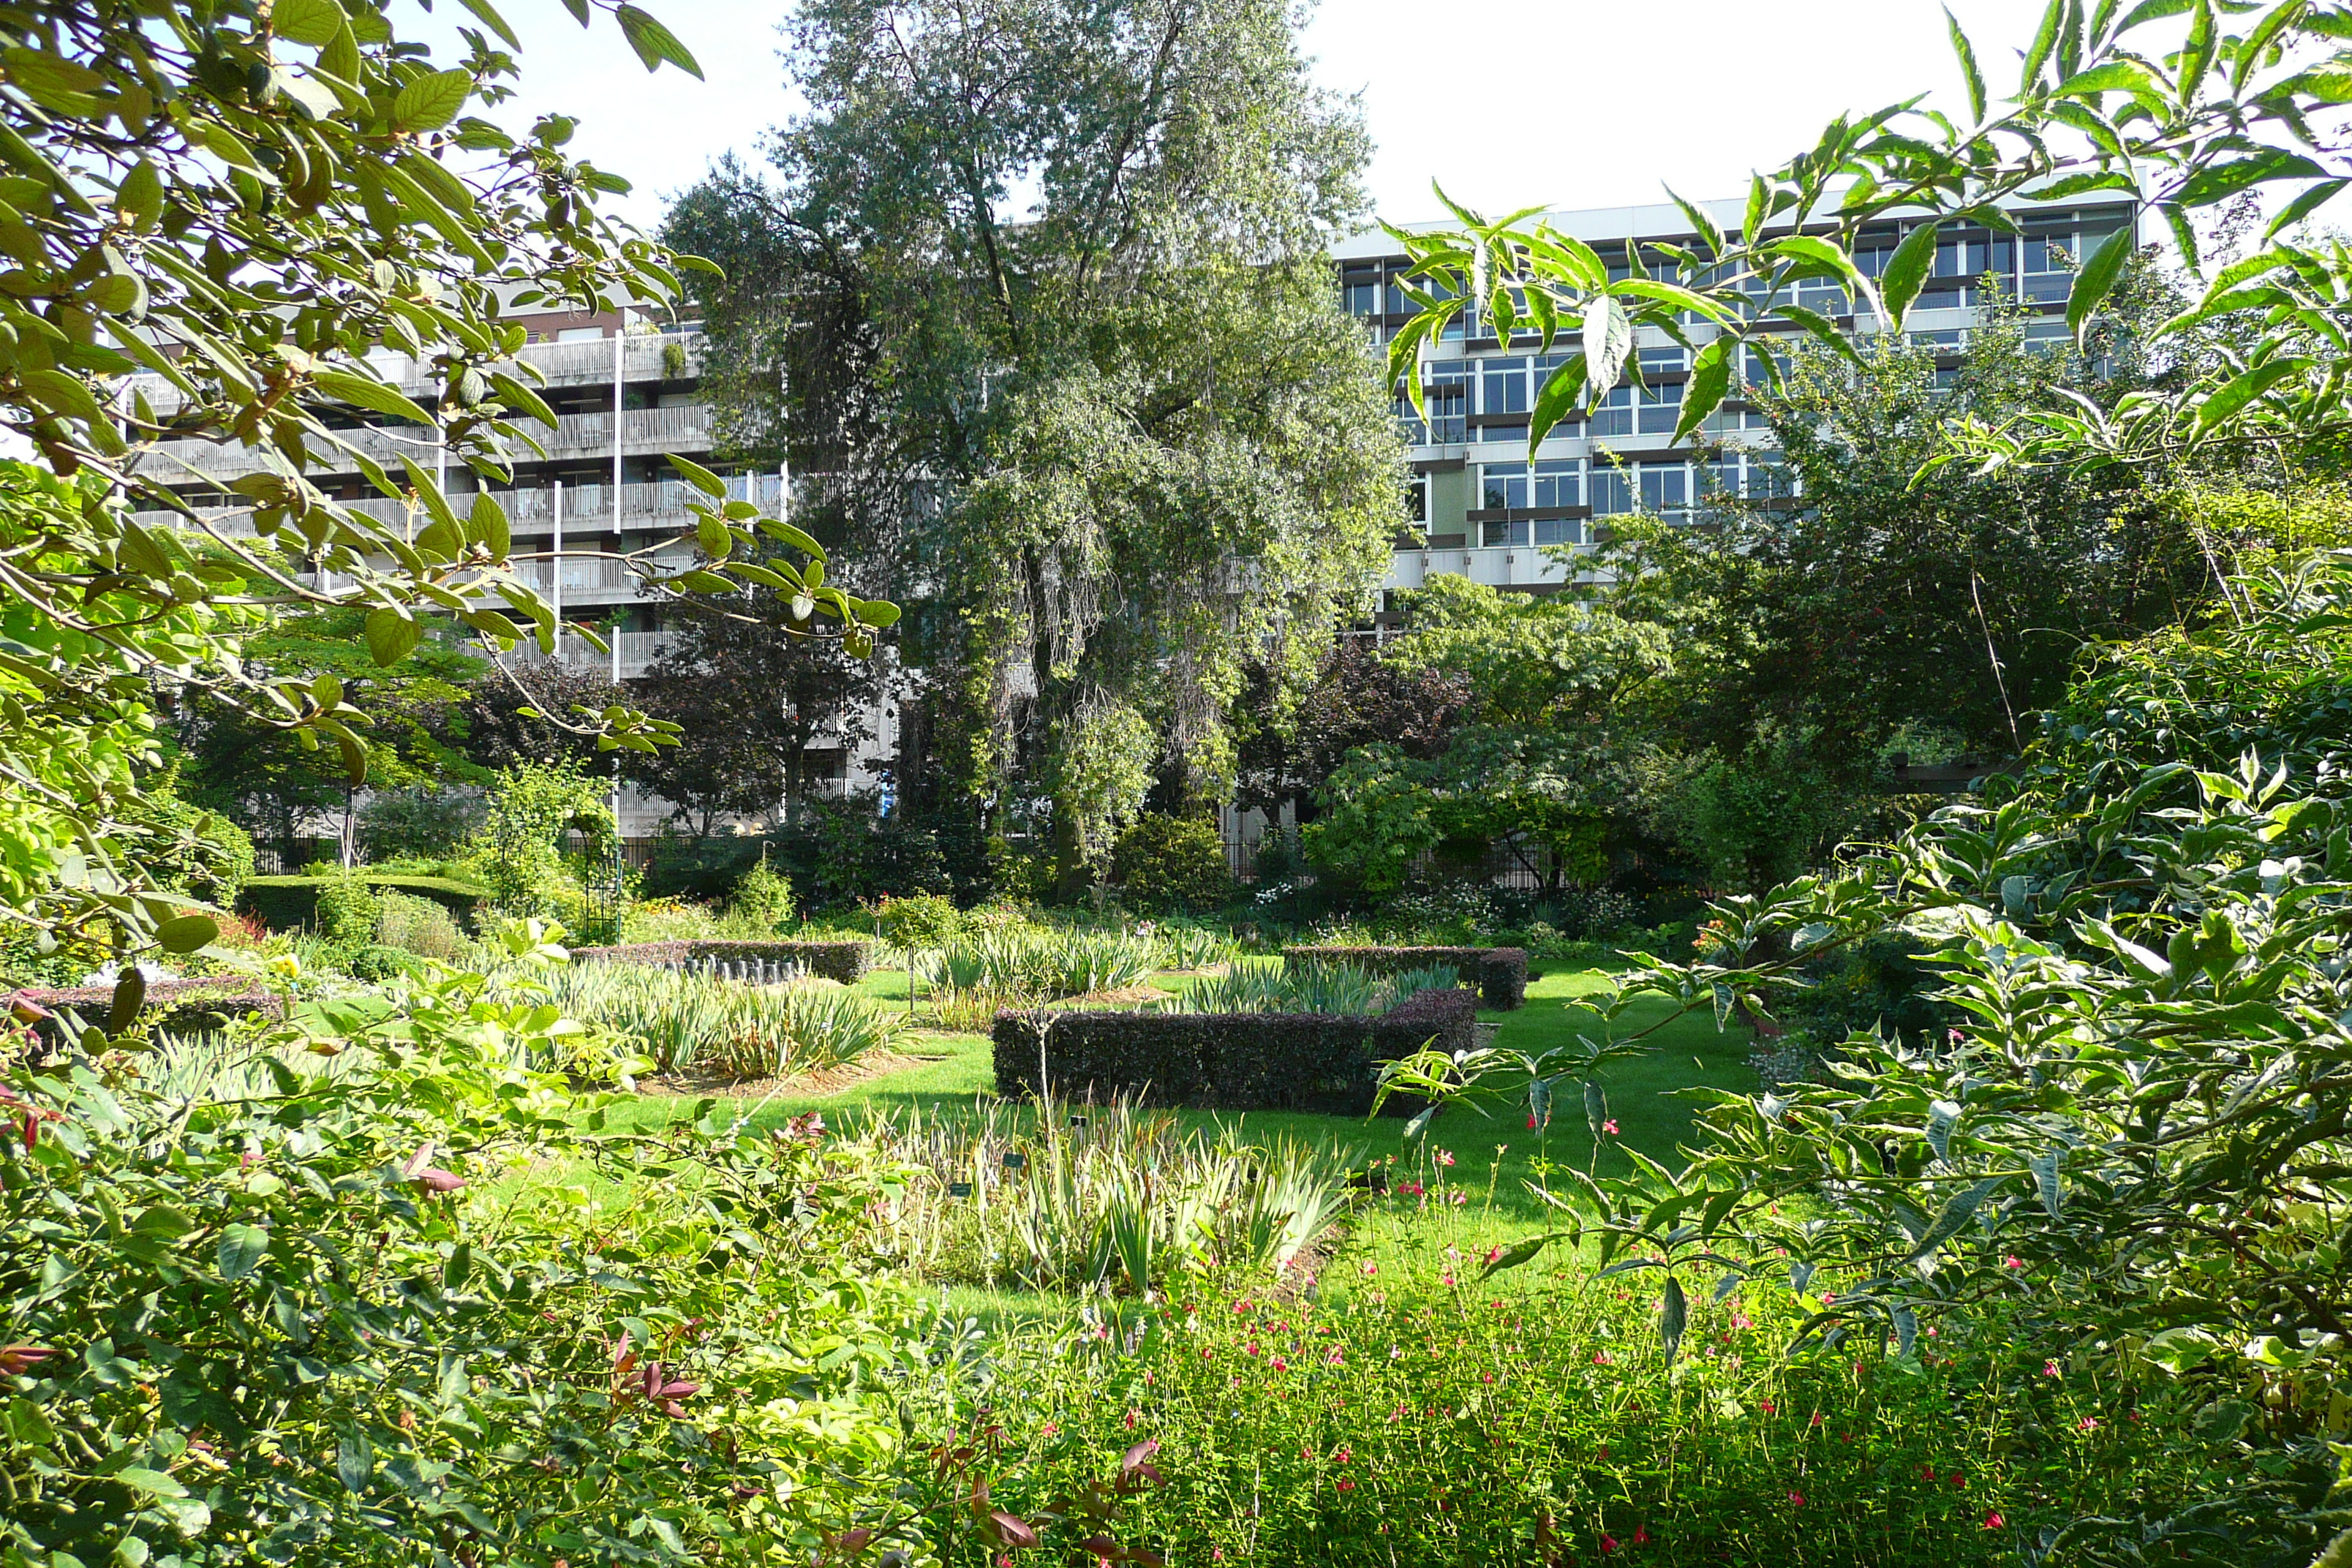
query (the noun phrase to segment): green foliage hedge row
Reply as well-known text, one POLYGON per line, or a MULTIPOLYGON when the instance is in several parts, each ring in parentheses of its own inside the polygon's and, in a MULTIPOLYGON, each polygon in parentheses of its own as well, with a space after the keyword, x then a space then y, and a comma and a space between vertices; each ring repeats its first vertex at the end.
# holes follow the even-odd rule
MULTIPOLYGON (((1048 1014, 1044 1065, 1051 1089, 1066 1096, 1136 1094, 1158 1103, 1226 1110, 1276 1110, 1361 1115, 1370 1109, 1379 1064, 1422 1049, 1466 1050, 1474 1044, 1475 998, 1465 990, 1420 992, 1385 1015, 1369 1019, 1320 1015, 1069 1012, 1048 1014)), ((1000 1013, 992 1031, 997 1091, 1008 1096, 1035 1093, 1040 1054, 1035 1014, 1000 1013)), ((1408 1097, 1391 1097, 1390 1111, 1409 1116, 1421 1107, 1408 1097)))
POLYGON ((873 943, 860 941, 835 942, 752 941, 713 940, 652 942, 576 949, 574 960, 665 965, 709 960, 723 963, 762 962, 799 963, 816 976, 855 985, 872 964, 873 943))
MULTIPOLYGON (((216 1031, 233 1019, 255 1012, 275 1019, 282 1014, 281 997, 247 980, 156 980, 147 985, 140 1022, 152 1035, 168 1035, 216 1031)), ((115 996, 113 984, 68 988, 24 990, 14 994, 51 1013, 70 1009, 86 1024, 103 1025, 115 996)))
MULTIPOLYGON (((245 884, 236 904, 239 912, 255 915, 274 931, 309 927, 316 922, 320 891, 341 886, 339 876, 286 875, 250 878, 245 884)), ((362 867, 356 873, 357 879, 374 889, 394 889, 439 902, 462 922, 470 924, 477 909, 488 896, 488 889, 450 879, 374 872, 362 867)))
POLYGON ((1512 947, 1370 946, 1310 945, 1284 948, 1285 965, 1293 968, 1312 964, 1350 964, 1381 974, 1447 963, 1457 966, 1465 983, 1476 985, 1482 1005, 1492 1010, 1515 1010, 1524 1003, 1529 957, 1524 949, 1512 947))

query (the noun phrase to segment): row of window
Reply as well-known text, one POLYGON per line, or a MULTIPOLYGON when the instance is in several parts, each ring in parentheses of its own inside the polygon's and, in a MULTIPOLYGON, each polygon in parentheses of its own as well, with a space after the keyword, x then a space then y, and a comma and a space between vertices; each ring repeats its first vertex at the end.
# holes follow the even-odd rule
MULTIPOLYGON (((1695 509, 1724 498, 1768 499, 1792 496, 1798 489, 1777 450, 1731 451, 1702 461, 1654 460, 1623 463, 1572 458, 1479 464, 1473 470, 1473 509, 1483 511, 1588 509, 1596 516, 1620 515, 1640 510, 1686 523, 1695 509)), ((1481 520, 1478 542, 1488 547, 1583 543, 1587 530, 1579 519, 1481 520)), ((1417 522, 1427 518, 1427 476, 1417 475, 1408 492, 1409 510, 1417 522)))

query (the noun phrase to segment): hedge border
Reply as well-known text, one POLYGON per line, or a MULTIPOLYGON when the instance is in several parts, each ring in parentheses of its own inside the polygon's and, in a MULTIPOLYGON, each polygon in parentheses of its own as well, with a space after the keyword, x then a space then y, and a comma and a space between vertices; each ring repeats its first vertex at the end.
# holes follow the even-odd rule
MULTIPOLYGON (((196 1029, 222 1027, 229 1021, 253 1012, 273 1019, 282 1016, 282 997, 247 980, 193 978, 152 981, 146 989, 139 1021, 155 1034, 176 1034, 196 1029)), ((63 1008, 74 1011, 85 1024, 102 1024, 113 1000, 113 984, 65 988, 23 988, 9 994, 7 1002, 25 998, 52 1015, 63 1008)), ((36 1026, 54 1043, 54 1019, 36 1026)))
MULTIPOLYGON (((315 920, 318 890, 338 879, 299 875, 252 877, 241 887, 235 907, 237 911, 260 919, 274 931, 308 926, 315 920)), ((428 899, 446 907, 461 923, 470 924, 491 894, 488 889, 450 879, 408 876, 396 873, 373 874, 361 867, 358 878, 372 889, 394 891, 428 899)))
POLYGON ((680 963, 764 961, 803 964, 811 973, 845 984, 856 984, 871 967, 874 943, 864 941, 828 942, 755 941, 676 941, 572 949, 573 961, 667 964, 680 963))
MULTIPOLYGON (((1369 1018, 1318 1015, 1049 1011, 1045 1068, 1055 1092, 1080 1100, 1134 1094, 1150 1103, 1221 1110, 1273 1110, 1362 1116, 1373 1105, 1379 1065, 1431 1046, 1452 1053, 1474 1045, 1475 1001, 1466 989, 1422 991, 1383 1016, 1369 1018)), ((1034 1014, 1000 1012, 991 1031, 997 1092, 1007 1097, 1035 1094, 1039 1051, 1034 1014)), ((1417 1097, 1398 1096, 1382 1108, 1390 1115, 1412 1115, 1425 1106, 1417 1097)))
POLYGON ((1306 945, 1284 948, 1285 967, 1294 969, 1308 963, 1349 963, 1381 974, 1443 963, 1454 963, 1465 984, 1475 984, 1485 1008, 1501 1011, 1515 1010, 1524 1004, 1528 967, 1528 952, 1515 947, 1364 946, 1306 945))

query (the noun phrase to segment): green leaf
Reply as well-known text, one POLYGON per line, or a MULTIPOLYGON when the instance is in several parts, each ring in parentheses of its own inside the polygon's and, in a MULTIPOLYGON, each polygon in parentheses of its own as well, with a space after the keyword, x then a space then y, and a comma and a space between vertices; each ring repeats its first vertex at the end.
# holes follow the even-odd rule
POLYGON ((677 468, 683 477, 696 489, 704 494, 716 499, 724 497, 727 489, 725 481, 708 469, 688 459, 673 455, 666 455, 666 460, 677 468))
POLYGON ((2065 309, 2068 327, 2078 346, 2083 343, 2092 315, 2117 281, 2124 265, 2135 248, 2133 228, 2128 225, 2113 232, 2090 256, 2075 278, 2065 309))
POLYGON ((757 525, 760 531, 782 542, 800 550, 817 560, 825 559, 824 551, 812 537, 793 524, 777 519, 761 519, 757 525))
POLYGON ((2284 231, 2296 225, 2348 187, 2352 187, 2352 179, 2334 179, 2311 186, 2287 204, 2272 220, 2264 231, 2265 244, 2284 231))
POLYGON ((218 1268, 222 1279, 232 1282, 247 1278, 257 1269, 270 1246, 269 1233, 260 1226, 249 1224, 232 1224, 224 1230, 217 1252, 218 1268))
POLYGON ((1586 386, 1589 399, 1597 399, 1614 387, 1632 347, 1633 328, 1622 308, 1612 295, 1604 292, 1594 295, 1586 306, 1581 332, 1582 357, 1587 368, 1586 386))
POLYGON ((219 935, 218 925, 210 916, 190 912, 163 921, 157 928, 157 941, 165 952, 174 954, 193 952, 216 941, 219 935))
POLYGON ((651 15, 633 5, 621 5, 614 15, 631 46, 650 73, 665 62, 673 64, 700 80, 703 75, 693 56, 671 32, 651 15))
POLYGON ((1685 216, 1694 232, 1715 258, 1720 258, 1727 247, 1724 234, 1712 216, 1705 208, 1680 196, 1669 188, 1667 194, 1685 216))
POLYGON ((473 1255, 469 1244, 460 1243, 455 1247, 445 1265, 443 1285, 446 1291, 456 1291, 463 1289, 471 1274, 473 1263, 473 1255))
POLYGON ((2018 93, 2021 98, 2032 95, 2055 43, 2065 8, 2065 0, 2050 0, 2034 39, 2023 58, 2018 93))
POLYGON ((1928 1257, 1964 1228, 1988 1196, 2005 1184, 2006 1178, 1989 1178, 1973 1184, 1949 1200, 1904 1260, 1911 1262, 1928 1257))
POLYGON ((557 416, 538 394, 509 374, 493 370, 488 375, 488 382, 501 402, 512 408, 551 427, 557 425, 557 416))
POLYGON ((1683 405, 1673 440, 1677 447, 1712 414, 1728 393, 1731 376, 1730 349, 1736 346, 1736 340, 1720 334, 1697 350, 1685 390, 1683 405))
POLYGON ((1960 25, 1947 6, 1945 12, 1949 37, 1961 71, 1970 108, 1972 123, 1981 124, 1986 117, 1987 93, 1984 79, 1972 47, 1960 25))
POLYGON ((420 642, 423 631, 412 616, 400 608, 379 606, 368 612, 364 624, 364 637, 371 657, 378 667, 391 667, 407 656, 420 642))
POLYGON ((2296 356, 2282 356, 2264 363, 2236 376, 2207 398, 2197 409, 2196 423, 2200 434, 2207 433, 2236 416, 2264 391, 2306 368, 2312 362, 2296 356))
POLYGON ((478 492, 467 521, 465 532, 467 542, 483 545, 496 560, 504 560, 510 551, 510 525, 503 508, 486 489, 478 492))
POLYGON ((1570 355, 1549 375, 1538 394, 1530 417, 1530 453, 1550 432, 1562 419, 1570 416, 1582 395, 1586 379, 1586 362, 1582 353, 1570 355))
POLYGON ((2190 207, 2208 205, 2223 201, 2256 185, 2277 180, 2320 179, 2328 172, 2307 158, 2275 147, 2259 154, 2203 167, 2185 180, 2172 198, 2181 205, 2190 207))
POLYGON ((1919 222, 1898 244, 1881 279, 1882 298, 1887 310, 1890 330, 1899 331, 1931 271, 1937 247, 1937 225, 1933 220, 1919 222))
POLYGON ((109 1037, 121 1037, 135 1024, 145 998, 146 982, 143 972, 135 964, 125 964, 115 986, 104 1028, 109 1037))
POLYGON ((1664 1289, 1660 1320, 1660 1331, 1669 1365, 1675 1360, 1686 1330, 1688 1316, 1686 1297, 1677 1279, 1669 1274, 1664 1289))
POLYGON ((92 423, 105 416, 102 405, 86 384, 77 377, 56 370, 36 369, 19 371, 19 383, 33 397, 32 406, 44 413, 52 413, 92 423))
POLYGON ((368 377, 340 371, 323 370, 313 373, 312 383, 318 391, 328 397, 373 412, 429 426, 434 421, 428 412, 388 384, 368 377))
POLYGON ((1540 1236, 1520 1241, 1507 1248, 1485 1267, 1482 1278, 1522 1266, 1540 1254, 1552 1237, 1540 1236))
POLYGON ((458 116, 473 90, 473 78, 464 69, 451 69, 427 74, 408 83, 394 96, 391 118, 394 129, 404 132, 420 132, 444 128, 458 116))
POLYGON ((488 0, 461 0, 461 3, 512 49, 519 50, 522 47, 521 41, 511 27, 488 0))
POLYGON ((348 24, 347 17, 336 0, 274 0, 268 21, 270 32, 293 43, 313 47, 329 45, 348 24))
POLYGON ((163 205, 163 189, 160 174, 152 163, 143 158, 123 178, 117 190, 115 204, 118 209, 132 217, 136 228, 142 232, 151 229, 161 217, 163 205))
POLYGON ((2194 0, 2189 31, 2180 56, 2178 88, 2179 100, 2184 106, 2193 104, 2198 99, 2205 75, 2212 61, 2217 48, 2217 29, 2213 9, 2209 0, 2194 0))
POLYGON ((169 1474, 136 1466, 115 1471, 110 1479, 148 1496, 161 1498, 185 1498, 188 1494, 186 1488, 169 1474))

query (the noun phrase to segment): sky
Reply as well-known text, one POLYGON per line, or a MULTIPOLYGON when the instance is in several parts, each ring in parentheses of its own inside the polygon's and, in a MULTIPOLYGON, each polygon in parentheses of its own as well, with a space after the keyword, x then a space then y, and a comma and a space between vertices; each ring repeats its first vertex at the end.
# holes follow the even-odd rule
MULTIPOLYGON (((1325 0, 1303 37, 1319 82, 1339 93, 1360 94, 1377 152, 1368 181, 1377 215, 1400 223, 1444 216, 1430 182, 1477 209, 1608 206, 1660 200, 1664 184, 1692 198, 1741 195, 1752 168, 1775 166, 1810 144, 1836 113, 1871 110, 1924 90, 1949 108, 1960 94, 1939 0, 1325 0)), ((761 133, 797 108, 783 86, 776 26, 790 0, 641 0, 695 53, 707 79, 700 85, 668 67, 648 75, 604 12, 584 33, 555 0, 501 0, 500 9, 522 37, 523 91, 499 116, 519 127, 538 111, 558 109, 581 118, 573 152, 635 184, 616 213, 646 226, 719 155, 730 150, 756 162, 761 133)), ((2042 0, 1950 0, 1998 95, 2042 11, 2042 0)), ((466 16, 456 0, 444 0, 412 35, 441 43, 466 16)))

